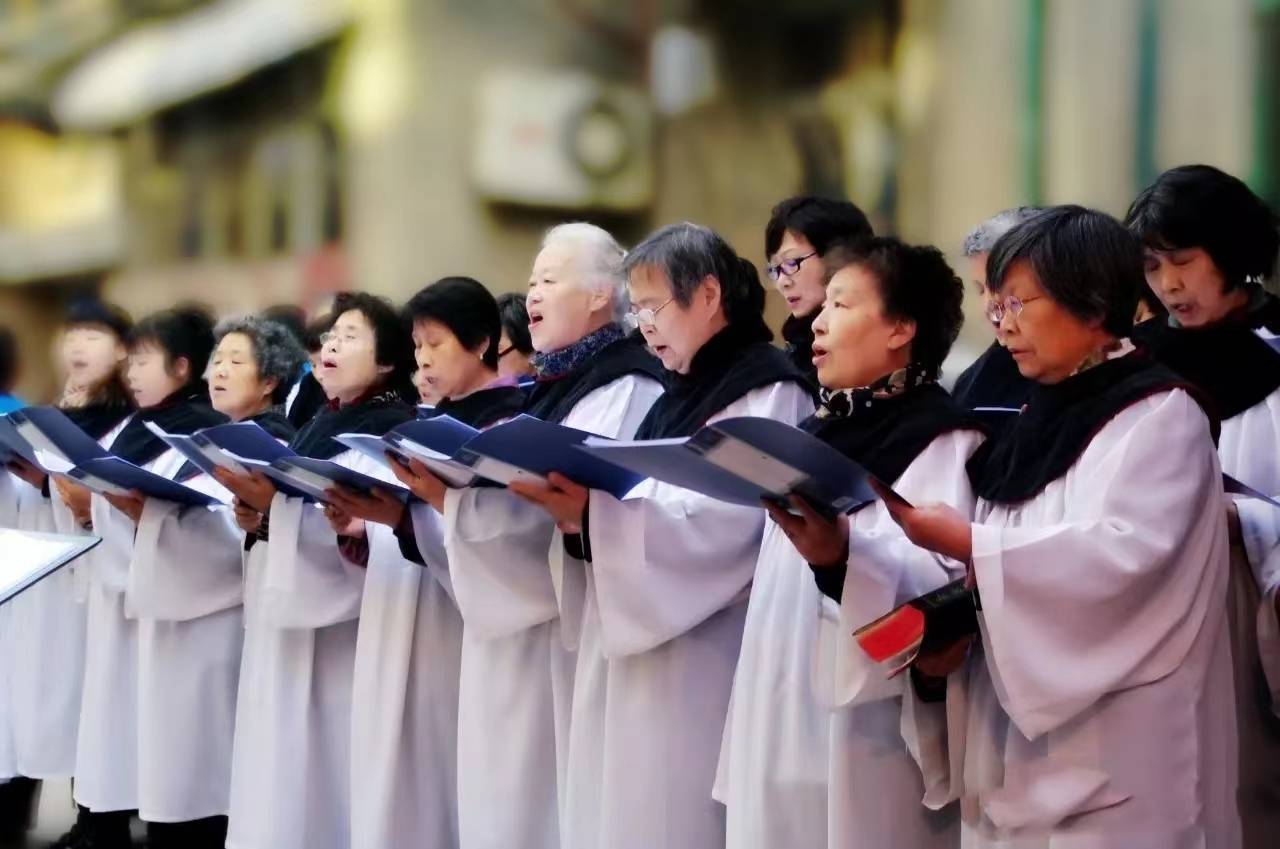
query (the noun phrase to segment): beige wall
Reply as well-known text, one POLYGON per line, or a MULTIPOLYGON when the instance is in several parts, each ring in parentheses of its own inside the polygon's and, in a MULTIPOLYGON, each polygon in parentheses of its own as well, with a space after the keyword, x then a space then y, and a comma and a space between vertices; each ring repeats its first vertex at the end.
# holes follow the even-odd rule
MULTIPOLYGON (((467 273, 501 291, 522 288, 541 232, 562 217, 552 213, 492 209, 472 192, 469 175, 475 83, 494 64, 581 68, 640 84, 638 64, 567 16, 558 0, 362 0, 356 37, 338 64, 332 106, 346 137, 346 258, 355 285, 401 298, 442 274, 467 273)), ((1027 0, 904 0, 906 30, 884 83, 900 124, 897 230, 911 240, 936 243, 955 259, 963 235, 978 221, 1001 209, 1028 201, 1020 126, 1026 68, 1027 0)), ((1084 202, 1120 214, 1135 191, 1135 112, 1140 0, 1047 0, 1046 9, 1043 178, 1046 202, 1084 202)), ((759 263, 761 232, 772 202, 797 190, 800 166, 787 140, 787 112, 767 94, 744 97, 729 84, 718 100, 662 125, 656 152, 661 177, 652 215, 602 221, 629 243, 657 224, 690 217, 722 230, 743 254, 759 263)), ((1187 161, 1210 161, 1243 175, 1250 165, 1252 37, 1250 0, 1160 0, 1156 161, 1160 168, 1187 161)), ((281 261, 250 268, 132 268, 109 291, 139 312, 181 297, 198 297, 221 309, 249 309, 290 297, 299 284, 298 270, 281 261)), ((854 55, 848 67, 812 98, 837 111, 849 80, 872 79, 854 55)), ((2 320, 20 323, 49 300, 24 289, 4 292, 2 320)), ((970 356, 989 338, 972 303, 965 349, 970 356)), ((134 223, 137 238, 165 222, 134 223)), ((137 194, 163 190, 157 185, 130 187, 137 194)), ((608 2, 585 4, 610 14, 608 2)))

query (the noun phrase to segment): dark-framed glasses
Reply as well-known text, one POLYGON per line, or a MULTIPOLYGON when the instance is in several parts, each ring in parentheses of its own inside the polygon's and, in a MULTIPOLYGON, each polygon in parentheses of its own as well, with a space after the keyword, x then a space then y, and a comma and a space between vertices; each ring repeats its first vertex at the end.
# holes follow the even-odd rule
POLYGON ((801 266, 804 261, 817 255, 816 251, 800 257, 788 258, 780 260, 777 264, 766 266, 766 271, 771 280, 777 281, 783 275, 789 276, 798 272, 801 266))

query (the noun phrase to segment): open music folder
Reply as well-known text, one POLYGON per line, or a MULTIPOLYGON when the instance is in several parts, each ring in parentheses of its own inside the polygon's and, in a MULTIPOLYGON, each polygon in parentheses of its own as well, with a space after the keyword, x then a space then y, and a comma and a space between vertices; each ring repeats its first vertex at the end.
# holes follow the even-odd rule
POLYGON ((41 580, 79 557, 100 543, 102 538, 94 536, 73 536, 2 528, 0 532, 0 590, 0 604, 4 604, 41 580))

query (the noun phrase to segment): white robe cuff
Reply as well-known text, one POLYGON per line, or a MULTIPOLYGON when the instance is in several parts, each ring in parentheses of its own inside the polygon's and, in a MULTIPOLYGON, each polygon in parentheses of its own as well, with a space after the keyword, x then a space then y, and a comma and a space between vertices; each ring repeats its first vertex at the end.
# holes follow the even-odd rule
POLYGON ((262 621, 275 627, 314 629, 356 619, 359 614, 365 570, 346 563, 338 553, 336 537, 321 511, 299 499, 286 497, 277 493, 271 505, 267 561, 262 584, 262 621))
POLYGON ((147 498, 138 526, 130 569, 126 606, 136 618, 186 622, 243 604, 242 537, 228 509, 185 508, 173 503, 147 498))
POLYGON ((524 501, 510 491, 486 488, 451 489, 446 493, 444 517, 444 541, 457 602, 470 634, 486 640, 509 636, 555 619, 557 604, 547 558, 555 525, 543 509, 524 501))

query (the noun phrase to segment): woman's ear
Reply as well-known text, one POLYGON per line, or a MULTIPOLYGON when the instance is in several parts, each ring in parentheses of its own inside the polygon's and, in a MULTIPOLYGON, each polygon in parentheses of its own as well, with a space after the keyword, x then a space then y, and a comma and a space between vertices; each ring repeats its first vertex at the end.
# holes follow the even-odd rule
POLYGON ((172 375, 175 379, 184 384, 190 382, 191 378, 191 364, 187 357, 178 357, 173 362, 172 371, 172 375))
POLYGON ((594 286, 590 289, 589 306, 589 311, 593 313, 603 310, 612 310, 612 293, 610 289, 603 287, 598 287, 594 286))
POLYGON ((887 341, 888 348, 892 351, 897 351, 911 344, 916 334, 917 326, 915 320, 903 319, 895 319, 887 341))
POLYGON ((122 341, 116 341, 114 353, 117 365, 123 363, 128 357, 128 348, 122 341))
POLYGON ((261 382, 264 388, 263 397, 267 399, 273 399, 276 391, 280 384, 278 378, 273 377, 261 382))
POLYGON ((721 283, 718 278, 713 275, 706 275, 699 284, 699 295, 706 305, 713 308, 719 305, 722 301, 722 288, 721 283))

